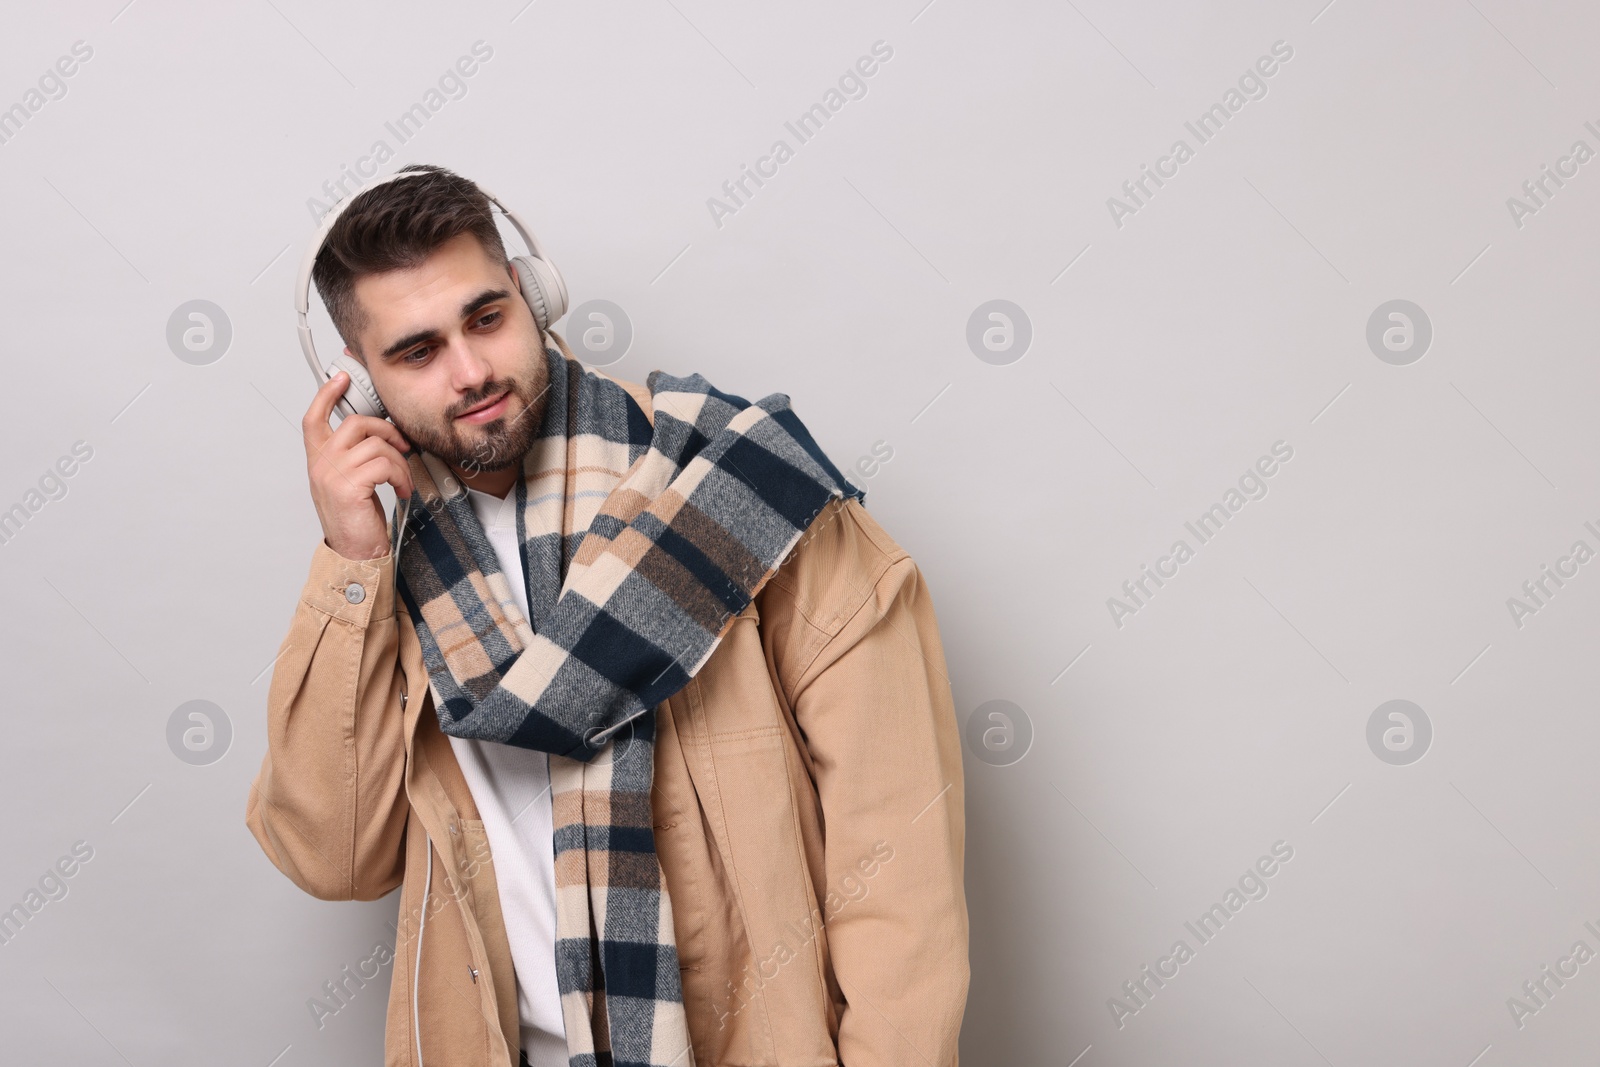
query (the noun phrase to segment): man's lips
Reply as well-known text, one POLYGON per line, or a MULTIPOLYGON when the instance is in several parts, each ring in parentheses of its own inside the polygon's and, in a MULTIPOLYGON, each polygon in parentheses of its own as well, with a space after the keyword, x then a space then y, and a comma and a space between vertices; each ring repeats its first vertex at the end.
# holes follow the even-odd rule
POLYGON ((508 390, 498 398, 462 414, 457 418, 463 421, 478 423, 489 421, 503 414, 512 391, 508 390))

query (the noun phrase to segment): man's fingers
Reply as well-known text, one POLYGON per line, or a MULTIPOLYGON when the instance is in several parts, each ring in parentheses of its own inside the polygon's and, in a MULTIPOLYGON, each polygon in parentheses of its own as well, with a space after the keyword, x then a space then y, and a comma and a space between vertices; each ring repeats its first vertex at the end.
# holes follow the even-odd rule
POLYGON ((338 399, 343 395, 349 384, 348 372, 340 370, 318 389, 303 419, 302 426, 307 443, 318 448, 334 433, 329 421, 338 399))
POLYGON ((376 435, 381 435, 399 454, 403 455, 411 450, 410 443, 396 426, 390 420, 365 417, 371 423, 370 430, 376 435))
POLYGON ((373 485, 383 481, 389 481, 401 495, 408 495, 412 488, 409 468, 403 455, 384 438, 373 436, 364 439, 347 451, 343 459, 344 466, 350 473, 352 480, 362 484, 373 485), (378 457, 391 462, 393 475, 386 469, 385 473, 375 478, 366 477, 373 474, 369 464, 378 457), (363 477, 357 477, 357 472, 363 472, 363 477))
POLYGON ((370 436, 361 439, 344 451, 340 461, 343 468, 352 475, 363 467, 372 459, 381 456, 395 456, 396 452, 391 444, 380 436, 370 436))
POLYGON ((392 485, 399 496, 406 497, 410 495, 412 490, 408 470, 396 455, 388 453, 374 457, 351 472, 363 483, 377 484, 386 482, 392 485))
POLYGON ((333 435, 342 447, 351 447, 360 440, 370 437, 383 439, 403 455, 410 450, 410 444, 396 426, 386 419, 364 415, 354 415, 345 418, 333 435))
POLYGON ((365 486, 369 491, 381 482, 389 482, 400 496, 408 496, 415 490, 405 457, 413 448, 396 425, 384 418, 359 414, 346 416, 335 430, 328 424, 335 406, 349 384, 349 374, 341 369, 319 388, 302 422, 309 462, 314 471, 322 460, 346 483, 346 488, 365 486))

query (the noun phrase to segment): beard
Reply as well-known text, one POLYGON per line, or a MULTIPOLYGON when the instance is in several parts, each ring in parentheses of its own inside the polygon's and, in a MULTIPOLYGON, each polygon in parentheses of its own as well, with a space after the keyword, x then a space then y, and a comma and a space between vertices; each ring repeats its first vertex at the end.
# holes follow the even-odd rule
POLYGON ((466 397, 441 419, 416 419, 390 412, 391 420, 417 449, 433 454, 458 472, 470 476, 478 473, 499 471, 520 463, 531 447, 540 427, 546 390, 542 367, 529 361, 538 381, 529 380, 533 377, 492 379, 473 395, 466 397), (512 394, 505 413, 485 424, 460 426, 456 416, 508 391, 512 394))

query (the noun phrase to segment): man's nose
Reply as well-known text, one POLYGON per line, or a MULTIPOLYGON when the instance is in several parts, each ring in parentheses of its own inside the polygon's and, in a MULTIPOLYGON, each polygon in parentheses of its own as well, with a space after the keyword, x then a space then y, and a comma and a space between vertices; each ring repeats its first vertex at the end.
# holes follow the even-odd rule
POLYGON ((493 367, 488 361, 478 354, 463 340, 456 340, 449 346, 448 357, 451 361, 452 383, 457 390, 464 393, 471 393, 481 389, 482 385, 493 377, 493 367))

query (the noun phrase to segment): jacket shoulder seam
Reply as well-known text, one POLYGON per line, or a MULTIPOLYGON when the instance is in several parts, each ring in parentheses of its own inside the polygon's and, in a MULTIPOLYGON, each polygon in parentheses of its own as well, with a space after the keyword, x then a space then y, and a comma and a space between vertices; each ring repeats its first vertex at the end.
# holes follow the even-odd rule
POLYGON ((804 537, 770 579, 770 583, 784 589, 792 596, 797 613, 810 628, 830 639, 841 631, 871 597, 883 575, 898 562, 910 558, 905 549, 892 541, 886 546, 851 510, 862 506, 852 498, 833 505, 833 516, 822 521, 834 522, 849 514, 854 525, 877 551, 877 557, 873 562, 870 579, 866 587, 855 590, 859 600, 846 599, 844 606, 828 623, 818 618, 818 606, 805 598, 785 570, 815 534, 804 537))
MULTIPOLYGON (((868 609, 877 591, 891 576, 891 572, 903 572, 915 569, 915 561, 907 554, 902 553, 899 557, 889 561, 875 576, 865 594, 852 610, 845 615, 836 629, 830 632, 822 631, 828 635, 805 660, 794 676, 802 679, 827 649, 833 645, 855 619, 868 609)), ((786 693, 792 707, 797 697, 798 693, 786 693)))

